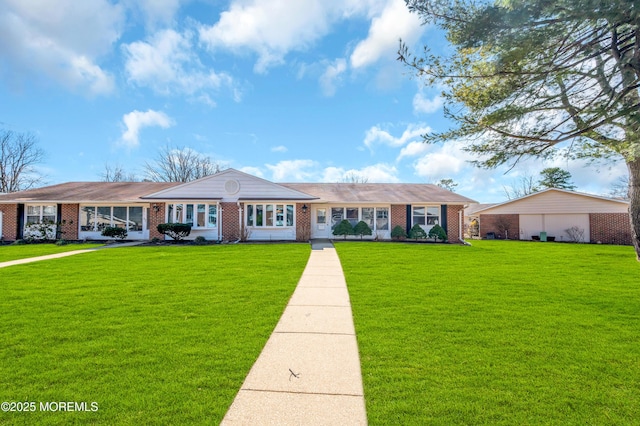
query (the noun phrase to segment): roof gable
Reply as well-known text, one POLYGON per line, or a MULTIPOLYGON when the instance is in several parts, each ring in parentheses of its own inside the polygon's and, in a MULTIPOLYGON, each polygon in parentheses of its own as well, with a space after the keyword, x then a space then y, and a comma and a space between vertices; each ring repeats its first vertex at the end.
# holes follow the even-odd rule
POLYGON ((611 213, 626 212, 628 208, 628 202, 620 200, 588 194, 554 188, 550 188, 529 195, 490 206, 484 209, 476 211, 475 214, 544 214, 585 213, 611 213))
POLYGON ((312 200, 316 197, 245 173, 234 169, 227 169, 216 174, 208 176, 151 194, 145 195, 142 199, 191 199, 195 200, 202 199, 227 201, 250 200, 312 200))

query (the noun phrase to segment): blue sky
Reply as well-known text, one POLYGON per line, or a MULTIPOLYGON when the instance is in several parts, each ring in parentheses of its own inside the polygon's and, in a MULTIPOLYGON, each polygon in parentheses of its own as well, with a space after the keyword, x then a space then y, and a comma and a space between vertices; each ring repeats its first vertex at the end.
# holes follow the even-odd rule
POLYGON ((49 183, 99 180, 107 164, 143 177, 143 163, 153 161, 161 147, 188 147, 223 164, 277 182, 314 181, 338 182, 348 175, 361 176, 371 182, 408 182, 431 183, 449 177, 459 184, 455 191, 484 203, 506 200, 504 186, 514 185, 524 175, 536 176, 543 167, 558 166, 570 171, 579 191, 606 195, 613 181, 627 172, 623 162, 593 165, 577 161, 527 161, 513 169, 481 170, 468 164, 469 154, 462 151, 462 141, 432 146, 421 143, 421 133, 448 128, 437 87, 425 87, 396 61, 399 37, 419 51, 426 44, 437 50, 446 48, 441 34, 433 28, 422 26, 418 17, 409 13, 403 0, 126 0, 122 1, 92 0, 0 0, 0 98, 0 128, 36 134, 48 155, 40 168, 49 183))

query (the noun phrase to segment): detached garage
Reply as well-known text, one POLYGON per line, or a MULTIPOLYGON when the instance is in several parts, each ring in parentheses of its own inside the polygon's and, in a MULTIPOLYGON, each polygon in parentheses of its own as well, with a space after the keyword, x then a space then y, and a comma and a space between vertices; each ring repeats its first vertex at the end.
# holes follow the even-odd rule
POLYGON ((470 219, 476 219, 479 223, 479 233, 482 238, 492 237, 509 239, 530 240, 546 239, 553 241, 588 242, 614 244, 631 244, 631 230, 628 213, 628 201, 621 200, 557 189, 547 189, 530 195, 477 210, 470 214, 470 219))

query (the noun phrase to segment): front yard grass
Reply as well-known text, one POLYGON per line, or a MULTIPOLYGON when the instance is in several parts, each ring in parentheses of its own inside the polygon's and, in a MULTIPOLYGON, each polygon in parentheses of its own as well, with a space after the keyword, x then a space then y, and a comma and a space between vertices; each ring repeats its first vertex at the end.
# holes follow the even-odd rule
POLYGON ((0 262, 4 262, 8 261, 41 256, 60 253, 77 250, 96 248, 105 245, 98 243, 72 243, 59 246, 55 244, 43 243, 44 244, 37 243, 39 244, 9 245, 0 245, 0 262))
POLYGON ((371 425, 389 424, 592 425, 636 424, 640 418, 640 269, 631 247, 494 241, 476 241, 471 247, 448 245, 414 244, 337 243, 336 247, 344 269, 350 294, 361 358, 368 418, 371 425))
POLYGON ((236 245, 189 247, 138 247, 110 249, 59 259, 0 269, 0 401, 37 402, 66 401, 98 403, 97 412, 0 412, 0 424, 159 424, 219 424, 279 319, 304 269, 311 248, 305 244, 274 244, 270 245, 236 245))

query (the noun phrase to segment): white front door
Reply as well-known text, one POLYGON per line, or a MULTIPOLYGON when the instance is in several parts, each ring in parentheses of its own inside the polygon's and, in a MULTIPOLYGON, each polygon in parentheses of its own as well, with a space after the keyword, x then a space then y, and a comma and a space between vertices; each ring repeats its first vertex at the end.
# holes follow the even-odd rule
POLYGON ((328 209, 325 207, 314 207, 312 210, 312 225, 311 236, 313 238, 331 238, 331 226, 328 222, 328 209))

